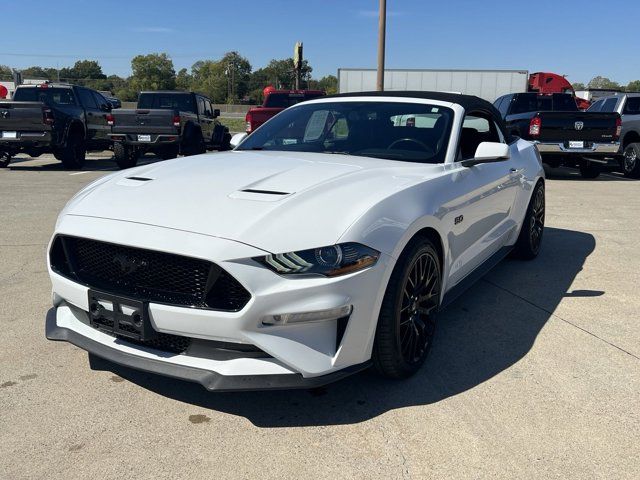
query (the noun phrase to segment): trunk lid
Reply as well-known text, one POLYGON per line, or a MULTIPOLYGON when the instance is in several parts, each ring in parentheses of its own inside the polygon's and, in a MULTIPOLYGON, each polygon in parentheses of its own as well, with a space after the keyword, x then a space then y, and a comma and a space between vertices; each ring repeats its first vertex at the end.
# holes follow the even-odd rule
POLYGON ((39 102, 1 101, 0 102, 0 131, 41 131, 50 130, 50 126, 43 123, 43 104, 39 102))
POLYGON ((620 116, 616 113, 582 112, 543 111, 536 114, 541 120, 542 127, 539 136, 535 139, 544 142, 584 141, 587 142, 610 142, 616 140, 615 136, 616 130, 616 121, 620 116))
POLYGON ((111 131, 115 133, 125 134, 129 133, 142 134, 178 134, 178 127, 173 126, 173 121, 174 117, 179 115, 179 112, 171 109, 117 109, 112 111, 112 115, 114 118, 114 124, 111 131))

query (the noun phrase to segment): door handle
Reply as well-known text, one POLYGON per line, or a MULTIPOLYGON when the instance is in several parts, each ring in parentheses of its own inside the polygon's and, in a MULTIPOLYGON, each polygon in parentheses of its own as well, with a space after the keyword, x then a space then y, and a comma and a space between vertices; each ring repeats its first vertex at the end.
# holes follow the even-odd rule
POLYGON ((513 168, 514 167, 510 168, 509 172, 512 174, 514 174, 519 173, 523 171, 523 168, 519 169, 513 168))

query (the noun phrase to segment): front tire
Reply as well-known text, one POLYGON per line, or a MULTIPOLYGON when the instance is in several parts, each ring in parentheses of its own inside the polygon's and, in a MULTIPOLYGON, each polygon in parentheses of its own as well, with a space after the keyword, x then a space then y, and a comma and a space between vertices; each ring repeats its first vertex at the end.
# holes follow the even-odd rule
POLYGON ((624 151, 624 157, 621 163, 622 169, 625 177, 634 178, 640 178, 640 143, 632 143, 627 146, 624 151))
POLYGON ((521 229, 518 239, 515 245, 514 252, 515 256, 524 260, 530 260, 535 258, 539 253, 541 246, 544 229, 545 215, 545 189, 544 184, 540 181, 536 186, 530 200, 521 229))
POLYGON ((114 157, 117 165, 121 169, 125 169, 135 167, 137 163, 139 155, 137 149, 131 147, 124 144, 120 142, 115 142, 113 146, 114 157))
POLYGON ((181 151, 184 156, 188 156, 201 154, 206 153, 206 147, 203 136, 201 131, 191 127, 186 135, 181 151))
POLYGON ((441 266, 438 254, 432 242, 425 238, 417 238, 409 244, 401 256, 393 271, 383 299, 374 342, 372 357, 375 368, 383 376, 390 378, 406 378, 416 373, 424 362, 430 350, 435 332, 437 311, 439 307, 441 288, 441 266))
POLYGON ((175 145, 171 145, 163 147, 156 152, 157 156, 164 160, 174 159, 178 156, 179 150, 179 146, 175 145))

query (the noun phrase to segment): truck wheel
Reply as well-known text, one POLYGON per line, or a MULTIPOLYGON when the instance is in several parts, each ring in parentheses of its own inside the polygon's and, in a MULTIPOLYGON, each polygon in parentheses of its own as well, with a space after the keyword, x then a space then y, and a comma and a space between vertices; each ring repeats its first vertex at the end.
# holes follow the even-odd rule
POLYGON ((599 176, 601 172, 601 168, 598 164, 591 162, 587 162, 580 165, 579 169, 582 177, 586 179, 594 179, 599 176))
POLYGON ((179 152, 179 146, 177 145, 170 145, 172 146, 168 146, 164 147, 156 152, 157 156, 164 160, 166 160, 173 159, 177 157, 179 152))
POLYGON ((206 146, 201 132, 191 127, 188 131, 185 136, 184 143, 181 150, 181 153, 186 156, 201 154, 206 152, 206 146))
POLYGON ((55 157, 61 159, 64 169, 81 169, 85 163, 86 155, 86 148, 82 134, 78 132, 70 132, 64 145, 58 152, 59 156, 55 157))
POLYGON ((230 142, 232 137, 230 133, 226 132, 225 132, 223 136, 223 140, 221 144, 218 148, 218 151, 227 151, 232 149, 230 142))
POLYGON ((115 142, 113 145, 114 156, 117 164, 120 169, 124 169, 128 168, 135 167, 137 163, 139 155, 137 150, 120 142, 115 142))
POLYGON ((4 168, 8 167, 10 163, 12 158, 10 154, 7 152, 0 152, 0 168, 4 168))
POLYGON ((624 157, 622 161, 622 167, 625 177, 634 178, 640 178, 640 143, 632 143, 627 146, 624 151, 624 157))

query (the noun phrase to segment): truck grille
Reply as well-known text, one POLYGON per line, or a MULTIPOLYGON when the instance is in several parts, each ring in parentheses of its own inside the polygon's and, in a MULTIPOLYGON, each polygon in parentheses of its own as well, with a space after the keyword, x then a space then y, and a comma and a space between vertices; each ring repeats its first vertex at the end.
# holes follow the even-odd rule
POLYGON ((251 298, 249 293, 239 282, 223 269, 211 262, 184 256, 70 236, 57 236, 54 240, 50 253, 51 268, 57 273, 70 279, 105 292, 158 303, 226 311, 240 311, 251 298))

